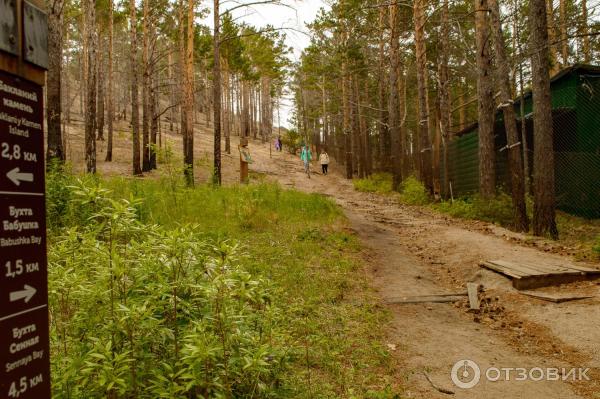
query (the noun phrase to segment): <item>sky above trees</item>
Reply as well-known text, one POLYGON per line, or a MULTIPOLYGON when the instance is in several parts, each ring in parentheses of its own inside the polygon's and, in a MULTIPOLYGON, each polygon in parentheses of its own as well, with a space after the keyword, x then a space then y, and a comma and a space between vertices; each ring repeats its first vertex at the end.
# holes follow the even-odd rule
MULTIPOLYGON (((264 4, 233 10, 233 15, 237 23, 246 23, 259 29, 270 25, 278 29, 283 29, 286 35, 286 44, 294 50, 289 56, 293 62, 299 61, 301 53, 310 43, 309 30, 305 24, 314 21, 321 8, 329 9, 328 4, 322 0, 282 0, 280 4, 264 4)), ((291 96, 286 96, 281 102, 281 126, 290 127, 288 120, 291 115, 293 105, 291 96)), ((222 2, 222 11, 238 6, 241 2, 231 0, 222 2)), ((213 14, 211 8, 209 13, 201 22, 213 29, 213 14)), ((252 1, 244 1, 249 4, 252 1)))

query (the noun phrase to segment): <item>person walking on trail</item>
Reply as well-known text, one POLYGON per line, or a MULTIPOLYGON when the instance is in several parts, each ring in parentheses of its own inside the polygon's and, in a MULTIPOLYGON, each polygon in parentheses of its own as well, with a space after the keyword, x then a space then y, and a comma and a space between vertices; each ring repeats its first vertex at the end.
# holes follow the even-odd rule
POLYGON ((275 148, 276 151, 279 152, 281 148, 281 142, 278 136, 275 140, 274 144, 275 148))
POLYGON ((312 156, 310 148, 308 145, 303 145, 300 157, 304 164, 304 168, 306 172, 310 176, 309 172, 310 162, 312 160, 312 156))
POLYGON ((328 173, 328 167, 330 160, 329 161, 329 156, 325 150, 323 148, 319 157, 319 161, 322 167, 322 171, 323 175, 327 175, 328 173))

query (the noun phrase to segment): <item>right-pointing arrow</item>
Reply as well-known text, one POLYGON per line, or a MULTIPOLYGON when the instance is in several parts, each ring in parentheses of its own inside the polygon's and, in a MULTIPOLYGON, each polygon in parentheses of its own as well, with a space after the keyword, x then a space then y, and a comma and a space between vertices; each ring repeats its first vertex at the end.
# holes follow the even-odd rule
POLYGON ((28 303, 35 294, 38 291, 33 287, 26 284, 24 286, 24 290, 12 292, 10 294, 10 302, 14 302, 19 300, 24 299, 25 303, 28 303))
POLYGON ((33 182, 34 178, 33 173, 24 173, 20 172, 20 169, 21 168, 17 167, 7 172, 6 176, 16 185, 19 186, 21 182, 21 181, 26 182, 33 182))

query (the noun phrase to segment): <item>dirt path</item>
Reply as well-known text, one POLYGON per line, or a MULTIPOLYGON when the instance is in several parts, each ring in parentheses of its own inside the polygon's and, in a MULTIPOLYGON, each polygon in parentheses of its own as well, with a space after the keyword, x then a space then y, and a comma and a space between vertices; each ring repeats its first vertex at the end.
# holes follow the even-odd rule
MULTIPOLYGON (((265 174, 285 187, 328 195, 343 208, 354 230, 367 249, 364 255, 375 286, 383 303, 402 296, 423 295, 462 292, 469 281, 481 283, 485 290, 482 294, 484 306, 479 314, 469 313, 466 299, 458 304, 436 303, 402 305, 387 305, 394 319, 388 335, 388 346, 400 361, 404 372, 396 377, 406 389, 403 398, 440 398, 449 396, 434 389, 424 376, 424 370, 436 385, 454 391, 456 398, 600 398, 600 285, 593 283, 572 284, 548 290, 592 294, 594 299, 560 304, 548 303, 523 296, 514 290, 506 278, 478 267, 479 260, 501 258, 511 261, 522 259, 534 262, 562 259, 560 255, 550 253, 551 245, 541 241, 534 241, 489 224, 449 219, 421 208, 401 206, 391 197, 356 192, 350 183, 333 169, 329 176, 315 174, 308 179, 298 158, 285 153, 270 152, 267 144, 252 140, 250 147, 254 161, 250 171, 265 174), (512 381, 489 382, 484 377, 473 389, 459 389, 450 380, 450 372, 456 361, 469 358, 479 365, 483 374, 488 367, 507 368, 591 367, 591 381, 515 381, 516 373, 510 374, 512 381)), ((116 139, 115 163, 103 163, 103 155, 99 155, 99 170, 106 175, 129 175, 130 144, 123 123, 116 139)), ((212 141, 209 129, 202 126, 196 136, 195 158, 207 166, 212 163, 210 156, 212 141)), ((239 161, 236 147, 231 155, 223 155, 223 180, 225 184, 236 183, 239 177, 239 161)), ((68 150, 73 154, 82 154, 82 136, 76 124, 71 130, 72 144, 68 150)), ((181 146, 181 138, 176 134, 167 134, 165 138, 175 151, 181 146)), ((197 168, 196 177, 200 182, 208 179, 207 168, 197 168)), ((76 169, 82 168, 77 158, 72 156, 76 169)), ((100 142, 99 149, 101 154, 105 144, 100 142)))
POLYGON ((284 153, 274 153, 270 159, 267 147, 254 142, 251 146, 256 161, 252 168, 268 175, 285 186, 329 196, 342 206, 354 229, 368 250, 365 255, 382 302, 405 296, 463 292, 467 281, 483 284, 484 309, 480 314, 469 313, 466 299, 459 304, 435 303, 402 305, 388 305, 393 317, 393 325, 389 335, 389 345, 404 365, 405 375, 398 376, 407 388, 404 396, 415 398, 436 398, 449 396, 435 390, 423 374, 425 370, 436 385, 454 391, 456 398, 596 398, 600 391, 597 371, 600 364, 600 314, 598 310, 600 286, 594 283, 573 284, 552 290, 573 291, 595 295, 596 299, 560 304, 552 304, 525 297, 515 291, 506 278, 478 267, 478 260, 499 258, 540 262, 561 257, 515 243, 513 233, 481 223, 469 223, 448 219, 419 208, 402 206, 392 198, 356 192, 350 183, 334 171, 328 176, 314 174, 308 179, 298 159, 284 153), (484 373, 489 367, 504 368, 558 368, 585 367, 596 368, 588 373, 592 381, 575 382, 553 381, 513 381, 518 375, 514 372, 510 375, 511 381, 488 382, 485 377, 473 389, 461 389, 453 385, 449 374, 453 366, 460 359, 470 359, 476 362, 484 373))

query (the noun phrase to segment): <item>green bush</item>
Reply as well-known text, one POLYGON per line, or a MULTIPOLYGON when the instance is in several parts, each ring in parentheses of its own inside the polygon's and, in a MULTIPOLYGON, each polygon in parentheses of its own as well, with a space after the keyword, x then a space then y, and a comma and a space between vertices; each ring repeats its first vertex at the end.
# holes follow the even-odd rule
POLYGON ((294 129, 289 129, 291 130, 286 131, 281 139, 282 143, 289 153, 295 154, 300 147, 302 139, 298 131, 294 129))
POLYGON ((406 204, 413 205, 425 205, 429 203, 430 199, 429 195, 424 185, 417 179, 413 176, 410 176, 402 182, 400 189, 400 201, 406 204))
POLYGON ((433 205, 434 209, 453 216, 468 219, 476 219, 499 224, 503 226, 510 226, 514 223, 512 202, 511 197, 503 193, 502 193, 491 199, 483 199, 477 194, 469 198, 464 198, 456 199, 454 202, 446 201, 433 205))
POLYGON ((384 194, 388 194, 392 192, 392 175, 388 173, 376 173, 364 179, 354 179, 353 182, 354 187, 357 191, 377 193, 384 194))

